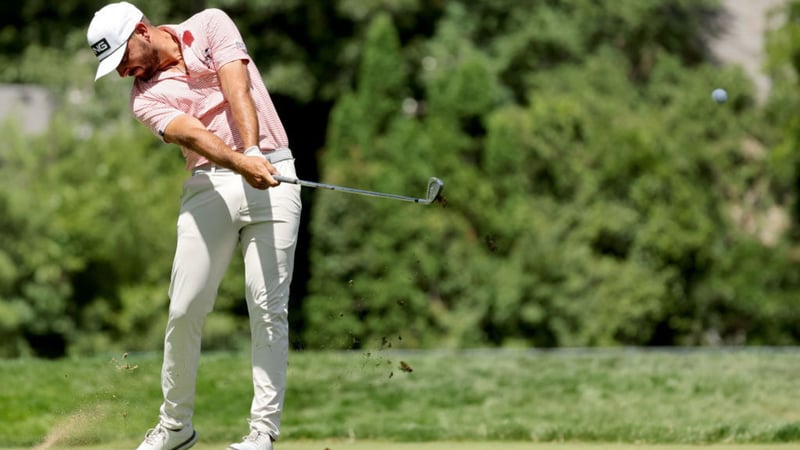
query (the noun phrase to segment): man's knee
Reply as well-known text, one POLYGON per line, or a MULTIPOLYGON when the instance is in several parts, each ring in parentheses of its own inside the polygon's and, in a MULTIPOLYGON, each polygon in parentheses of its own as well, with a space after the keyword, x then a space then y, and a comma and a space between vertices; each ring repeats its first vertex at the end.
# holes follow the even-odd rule
POLYGON ((169 308, 169 320, 172 322, 188 322, 202 320, 210 313, 213 308, 213 301, 208 301, 198 298, 187 301, 171 301, 169 308))

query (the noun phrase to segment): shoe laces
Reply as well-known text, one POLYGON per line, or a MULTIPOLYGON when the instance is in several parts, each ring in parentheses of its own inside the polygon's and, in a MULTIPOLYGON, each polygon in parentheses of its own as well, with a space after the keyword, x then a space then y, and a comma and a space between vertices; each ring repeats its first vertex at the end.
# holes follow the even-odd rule
POLYGON ((145 441, 149 444, 155 444, 159 442, 165 442, 167 438, 167 431, 162 425, 157 425, 155 428, 148 430, 145 436, 145 441))
POLYGON ((270 436, 266 433, 258 430, 253 430, 247 435, 243 437, 243 441, 245 441, 256 442, 260 440, 262 436, 266 437, 267 439, 271 440, 270 436))

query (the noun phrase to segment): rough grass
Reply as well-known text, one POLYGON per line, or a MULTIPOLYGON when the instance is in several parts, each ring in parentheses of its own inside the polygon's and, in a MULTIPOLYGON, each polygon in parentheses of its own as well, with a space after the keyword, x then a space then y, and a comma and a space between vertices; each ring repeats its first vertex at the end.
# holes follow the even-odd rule
MULTIPOLYGON (((800 443, 800 393, 795 382, 800 369, 800 352, 794 349, 730 351, 646 351, 626 350, 545 352, 529 351, 403 352, 382 351, 292 353, 281 450, 311 439, 313 448, 328 439, 350 449, 363 441, 406 442, 444 441, 541 443, 548 442, 669 444, 772 443, 800 443)), ((160 402, 160 354, 145 354, 85 359, 0 361, 0 448, 38 446, 42 449, 84 445, 115 449, 116 442, 134 443, 155 423, 160 402)), ((194 423, 201 434, 201 444, 233 442, 245 434, 251 391, 248 355, 219 353, 203 355, 194 423)))

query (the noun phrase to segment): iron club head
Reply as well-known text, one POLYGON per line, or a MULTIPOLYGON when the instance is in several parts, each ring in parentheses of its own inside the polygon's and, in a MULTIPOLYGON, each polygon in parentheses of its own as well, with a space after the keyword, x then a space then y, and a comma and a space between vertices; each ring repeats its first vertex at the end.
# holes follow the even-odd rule
POLYGON ((427 192, 427 196, 423 204, 430 204, 437 200, 442 191, 444 187, 444 182, 440 179, 436 177, 431 177, 428 185, 427 192))

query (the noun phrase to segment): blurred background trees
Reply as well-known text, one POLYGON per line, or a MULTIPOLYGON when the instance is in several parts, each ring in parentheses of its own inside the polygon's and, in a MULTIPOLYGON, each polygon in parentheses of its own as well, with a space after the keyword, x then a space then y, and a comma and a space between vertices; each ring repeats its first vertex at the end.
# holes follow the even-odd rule
MULTIPOLYGON (((768 35, 768 71, 775 85, 765 104, 757 102, 753 83, 740 68, 716 65, 707 43, 726 26, 718 0, 638 2, 467 0, 285 1, 268 0, 144 1, 135 2, 156 23, 177 23, 203 7, 222 7, 238 24, 283 117, 302 178, 419 196, 431 174, 446 180, 445 205, 427 207, 321 191, 304 191, 304 224, 291 303, 292 339, 297 348, 670 345, 789 345, 800 341, 800 275, 798 271, 798 94, 797 19, 800 1, 787 4, 785 23, 768 35), (714 87, 728 88, 729 102, 719 106, 709 99, 714 87)), ((25 135, 13 119, 4 124, 0 159, 0 356, 56 356, 117 350, 160 349, 180 184, 185 176, 178 148, 164 144, 131 118, 126 106, 130 81, 109 77, 93 84, 95 61, 83 38, 90 16, 104 1, 73 0, 2 6, 0 82, 45 85, 56 99, 56 111, 45 133, 25 135)), ((206 328, 206 348, 237 349, 248 343, 241 264, 232 264, 206 328)))

